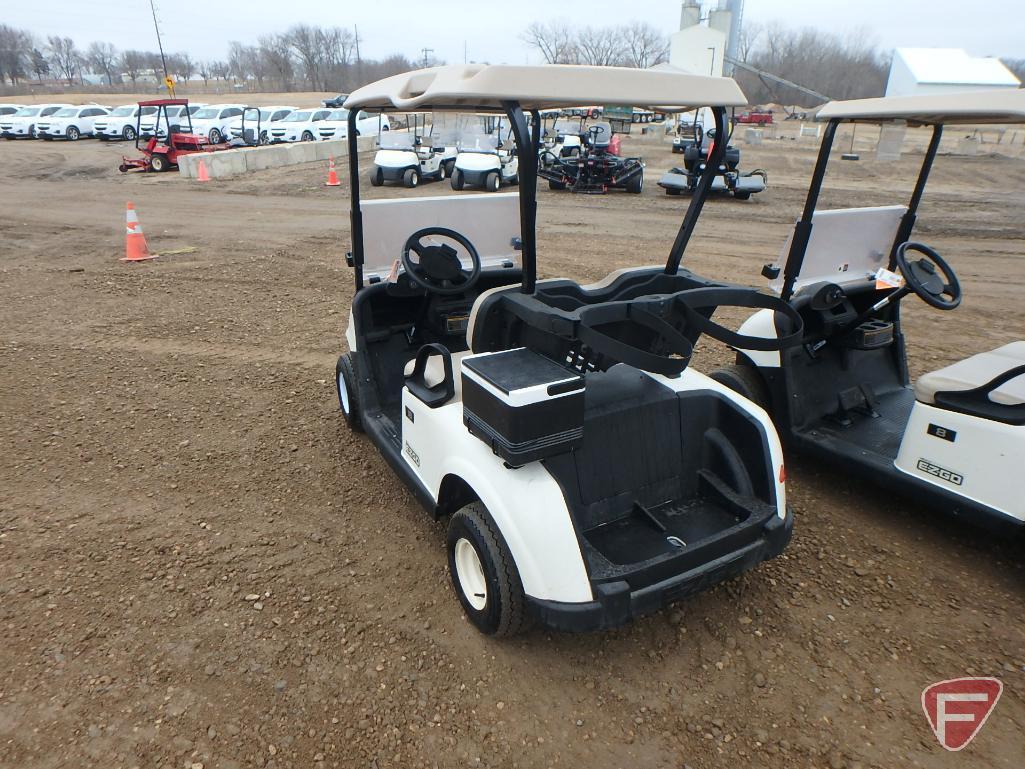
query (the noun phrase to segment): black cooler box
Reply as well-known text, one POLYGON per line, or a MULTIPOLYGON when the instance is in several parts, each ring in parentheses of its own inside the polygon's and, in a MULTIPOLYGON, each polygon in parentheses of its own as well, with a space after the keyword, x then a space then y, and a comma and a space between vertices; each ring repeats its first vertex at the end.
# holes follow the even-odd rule
POLYGON ((461 361, 463 420, 470 432, 490 446, 495 454, 513 467, 566 452, 580 445, 583 433, 584 401, 584 378, 525 347, 510 350, 466 356, 461 361))

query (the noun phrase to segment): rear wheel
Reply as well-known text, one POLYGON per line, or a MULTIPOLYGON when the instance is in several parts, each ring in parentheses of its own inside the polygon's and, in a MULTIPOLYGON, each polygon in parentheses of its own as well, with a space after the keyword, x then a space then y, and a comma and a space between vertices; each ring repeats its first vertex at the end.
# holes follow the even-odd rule
POLYGON ((130 126, 125 126, 122 132, 122 136, 124 140, 129 141, 135 140, 137 133, 134 127, 130 126))
POLYGON ((447 177, 447 167, 445 163, 440 163, 437 171, 435 177, 438 181, 443 180, 447 177))
POLYGON ((405 186, 409 188, 413 188, 417 187, 420 181, 420 174, 418 169, 412 168, 406 170, 403 175, 403 181, 405 186))
POLYGON ((528 628, 530 623, 524 592, 515 562, 500 532, 483 504, 476 502, 463 507, 453 515, 448 527, 447 542, 449 570, 457 596, 468 618, 484 634, 498 636, 512 636, 528 628))
POLYGON ((628 193, 639 194, 642 192, 643 186, 643 171, 630 178, 626 183, 625 188, 628 193))
POLYGON ((66 132, 67 139, 71 141, 76 141, 80 139, 81 135, 79 129, 75 126, 69 126, 66 132))
POLYGON ((452 173, 450 183, 453 190, 459 191, 463 189, 465 181, 463 171, 457 168, 452 173))
POLYGON ((443 165, 445 169, 445 176, 451 178, 453 175, 455 167, 455 160, 444 161, 443 165))
POLYGON ((336 365, 336 387, 340 408, 350 429, 356 432, 363 432, 358 387, 358 382, 351 352, 347 352, 338 358, 336 365))
POLYGON ((553 180, 549 180, 549 189, 559 191, 566 189, 566 184, 562 182, 558 182, 553 180))
POLYGON ((497 192, 501 185, 501 181, 499 173, 495 171, 492 171, 487 174, 484 181, 484 189, 491 192, 497 192))
POLYGON ((150 167, 153 172, 162 172, 168 169, 170 164, 166 156, 159 154, 153 154, 150 159, 150 167))
POLYGON ((710 374, 711 378, 751 401, 762 408, 768 410, 769 404, 768 394, 763 380, 755 368, 748 364, 732 364, 715 370, 710 374))
POLYGON ((369 176, 370 184, 375 187, 382 186, 384 180, 383 177, 383 171, 379 166, 371 170, 369 176))

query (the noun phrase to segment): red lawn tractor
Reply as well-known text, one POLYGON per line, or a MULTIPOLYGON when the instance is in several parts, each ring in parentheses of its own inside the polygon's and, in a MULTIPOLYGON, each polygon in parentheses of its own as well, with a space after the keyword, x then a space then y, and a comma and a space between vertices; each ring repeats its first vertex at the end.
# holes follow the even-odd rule
POLYGON ((161 172, 177 167, 178 159, 181 155, 229 149, 229 143, 211 144, 206 137, 192 133, 192 122, 187 99, 160 99, 139 102, 139 107, 155 107, 157 111, 152 132, 144 136, 141 127, 142 109, 137 120, 135 147, 142 153, 142 157, 134 158, 123 157, 119 170, 123 172, 138 170, 161 172), (183 120, 188 127, 184 131, 183 120), (167 127, 162 131, 161 126, 167 127))

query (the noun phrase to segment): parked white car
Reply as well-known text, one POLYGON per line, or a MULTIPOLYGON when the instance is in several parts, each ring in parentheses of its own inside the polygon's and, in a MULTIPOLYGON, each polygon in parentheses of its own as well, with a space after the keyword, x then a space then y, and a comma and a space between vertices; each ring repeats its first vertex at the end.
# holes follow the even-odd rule
POLYGON ((13 116, 17 112, 25 107, 27 105, 4 103, 0 103, 0 121, 1 119, 13 116))
POLYGON ((317 124, 325 119, 331 114, 332 110, 328 109, 305 109, 296 111, 280 121, 270 129, 270 139, 272 143, 283 142, 314 141, 317 137, 317 124))
POLYGON ((119 140, 131 141, 135 140, 137 133, 137 122, 141 112, 143 118, 156 115, 156 107, 140 107, 136 104, 117 106, 108 115, 97 118, 94 123, 94 132, 97 138, 102 141, 119 140))
POLYGON ((81 105, 61 109, 48 118, 41 118, 36 126, 38 136, 46 141, 62 138, 71 141, 76 141, 81 138, 94 136, 96 119, 110 114, 110 108, 99 105, 81 105))
MULTIPOLYGON (((207 106, 206 103, 190 103, 187 108, 183 106, 166 106, 166 113, 172 125, 178 125, 183 132, 189 132, 189 120, 186 114, 186 108, 189 115, 193 116, 201 109, 207 106)), ((144 115, 140 125, 140 131, 143 136, 152 136, 155 128, 156 112, 149 112, 144 115)), ((160 125, 156 127, 156 136, 161 137, 166 136, 167 127, 162 118, 160 125)))
MULTIPOLYGON (((268 144, 270 140, 270 129, 299 109, 291 106, 270 106, 259 108, 259 120, 257 120, 256 109, 250 108, 244 115, 245 128, 256 130, 259 124, 260 135, 258 140, 260 144, 268 144)), ((243 115, 231 121, 228 126, 230 139, 242 139, 243 125, 243 115)))
POLYGON ((192 134, 204 136, 213 144, 217 144, 227 140, 230 136, 229 125, 233 119, 241 116, 246 104, 216 104, 206 106, 195 112, 192 116, 192 134))
POLYGON ((30 105, 23 108, 14 114, 0 119, 0 133, 5 139, 28 138, 36 138, 37 124, 41 119, 47 118, 64 108, 74 106, 66 103, 54 104, 30 105))
MULTIPOLYGON (((318 137, 321 140, 338 139, 347 138, 349 110, 345 109, 334 109, 325 120, 318 124, 318 137)), ((365 136, 370 135, 376 135, 380 132, 391 130, 388 115, 372 116, 361 110, 357 115, 357 135, 365 136)))

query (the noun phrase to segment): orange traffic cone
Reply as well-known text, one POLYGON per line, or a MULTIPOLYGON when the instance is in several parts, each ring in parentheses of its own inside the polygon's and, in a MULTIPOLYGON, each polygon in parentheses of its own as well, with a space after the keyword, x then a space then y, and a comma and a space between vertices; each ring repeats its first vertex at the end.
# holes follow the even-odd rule
POLYGON ((142 228, 132 203, 128 201, 126 215, 126 254, 120 261, 136 262, 155 258, 158 254, 150 254, 142 228))
POLYGON ((202 182, 206 182, 210 180, 210 178, 204 160, 200 157, 197 173, 197 181, 202 182))
POLYGON ((333 187, 336 186, 341 186, 341 182, 339 180, 336 172, 334 159, 332 156, 329 160, 328 178, 325 186, 333 187))

